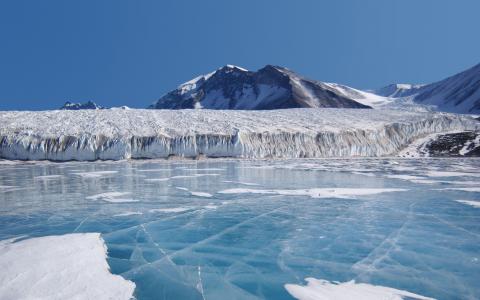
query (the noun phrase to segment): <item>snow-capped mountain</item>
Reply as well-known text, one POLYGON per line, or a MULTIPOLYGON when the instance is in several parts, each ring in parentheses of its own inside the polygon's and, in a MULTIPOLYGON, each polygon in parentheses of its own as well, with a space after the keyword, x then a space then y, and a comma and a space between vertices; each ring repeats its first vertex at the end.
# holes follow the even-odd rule
POLYGON ((96 110, 97 109, 105 109, 104 107, 100 106, 95 103, 91 101, 90 101, 83 103, 74 103, 67 101, 61 108, 60 106, 60 110, 75 110, 92 109, 96 110))
POLYGON ((470 69, 440 81, 431 84, 423 85, 393 84, 375 91, 377 95, 393 98, 408 98, 419 104, 433 106, 437 110, 458 113, 480 113, 480 63, 470 69))
MULTIPOLYGON (((218 109, 261 110, 292 108, 369 108, 372 106, 357 99, 366 99, 364 92, 338 85, 325 83, 305 78, 283 67, 268 65, 254 72, 232 65, 227 65, 211 73, 197 77, 181 85, 176 89, 166 94, 148 108, 157 109, 176 109, 195 108, 218 109)), ((379 96, 373 95, 378 100, 379 96)))

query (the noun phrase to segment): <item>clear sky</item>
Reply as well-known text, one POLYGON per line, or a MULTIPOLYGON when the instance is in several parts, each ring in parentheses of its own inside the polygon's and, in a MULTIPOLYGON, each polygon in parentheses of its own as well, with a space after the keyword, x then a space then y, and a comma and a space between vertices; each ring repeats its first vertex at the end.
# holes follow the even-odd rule
POLYGON ((79 1, 61 0, 0 0, 0 109, 47 109, 60 107, 67 100, 78 102, 92 100, 102 105, 144 107, 181 83, 226 64, 233 64, 255 70, 267 64, 282 65, 313 79, 346 84, 358 88, 376 88, 394 82, 420 83, 436 81, 472 66, 480 62, 480 0, 269 0, 83 0, 79 1))

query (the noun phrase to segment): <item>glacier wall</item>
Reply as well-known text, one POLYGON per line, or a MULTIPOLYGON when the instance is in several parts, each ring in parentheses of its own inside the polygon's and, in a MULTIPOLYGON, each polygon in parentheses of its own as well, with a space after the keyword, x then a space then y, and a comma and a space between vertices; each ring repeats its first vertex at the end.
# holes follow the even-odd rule
POLYGON ((8 159, 65 161, 70 160, 106 160, 182 157, 194 158, 203 157, 272 158, 351 157, 357 156, 372 157, 393 155, 416 139, 432 133, 465 130, 480 130, 480 123, 472 118, 454 114, 392 110, 328 109, 295 109, 268 111, 152 110, 113 110, 88 111, 0 112, 0 158, 8 159))

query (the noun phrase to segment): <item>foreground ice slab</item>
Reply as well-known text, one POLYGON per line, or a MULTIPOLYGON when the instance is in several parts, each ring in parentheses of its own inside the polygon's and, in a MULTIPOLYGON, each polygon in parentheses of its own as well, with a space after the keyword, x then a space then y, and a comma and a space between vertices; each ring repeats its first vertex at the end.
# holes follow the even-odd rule
POLYGON ((401 290, 386 287, 360 283, 356 283, 352 281, 344 283, 332 283, 324 280, 320 280, 313 278, 306 278, 307 286, 303 286, 292 284, 285 285, 285 287, 291 295, 300 300, 375 300, 400 300, 404 299, 419 300, 433 300, 433 298, 424 297, 416 294, 401 290))
POLYGON ((163 110, 100 110, 21 112, 0 112, 0 158, 30 160, 84 160, 141 158, 200 157, 283 158, 371 156, 382 156, 394 154, 416 139, 428 134, 451 131, 474 130, 480 128, 480 123, 472 118, 451 114, 394 110, 328 109, 296 109, 265 111, 226 111, 192 110, 173 111, 163 110))
POLYGON ((70 234, 58 236, 50 236, 28 239, 16 242, 12 239, 0 241, 0 299, 128 299, 132 297, 135 286, 133 282, 126 280, 120 276, 111 274, 106 259, 106 246, 98 233, 84 233, 82 234, 70 234))

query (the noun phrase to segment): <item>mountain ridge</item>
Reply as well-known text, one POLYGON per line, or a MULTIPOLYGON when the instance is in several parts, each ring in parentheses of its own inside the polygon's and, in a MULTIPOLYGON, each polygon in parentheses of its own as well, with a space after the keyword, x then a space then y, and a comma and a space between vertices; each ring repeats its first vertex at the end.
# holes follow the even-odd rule
POLYGON ((306 78, 284 67, 268 65, 254 72, 237 66, 227 65, 213 72, 199 76, 182 84, 176 89, 169 92, 147 108, 154 109, 174 109, 197 108, 220 109, 261 110, 292 108, 371 108, 370 106, 359 102, 338 91, 330 85, 322 82, 306 78))
POLYGON ((391 84, 374 91, 375 94, 392 98, 408 98, 418 104, 434 106, 437 110, 458 113, 480 113, 480 63, 470 68, 441 80, 428 84, 419 85, 403 84, 391 84))

